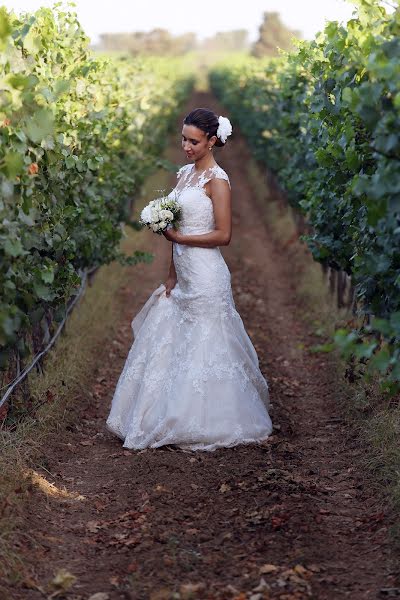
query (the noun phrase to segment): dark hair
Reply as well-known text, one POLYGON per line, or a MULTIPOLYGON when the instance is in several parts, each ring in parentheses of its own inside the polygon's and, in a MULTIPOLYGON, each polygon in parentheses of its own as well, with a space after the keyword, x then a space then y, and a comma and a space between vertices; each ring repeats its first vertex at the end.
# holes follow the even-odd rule
POLYGON ((219 126, 218 116, 212 111, 204 108, 196 108, 187 115, 184 119, 183 124, 195 126, 200 129, 206 133, 208 139, 215 135, 217 139, 214 145, 218 147, 222 147, 225 145, 217 135, 217 130, 219 126))

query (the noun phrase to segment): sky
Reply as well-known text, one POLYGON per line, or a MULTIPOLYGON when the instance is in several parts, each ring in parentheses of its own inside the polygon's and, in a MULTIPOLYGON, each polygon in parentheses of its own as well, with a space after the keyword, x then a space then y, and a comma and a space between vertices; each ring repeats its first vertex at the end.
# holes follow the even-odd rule
MULTIPOLYGON (((157 27, 167 29, 174 35, 190 32, 195 32, 200 40, 210 36, 219 31, 226 31, 234 29, 247 29, 249 33, 249 42, 255 41, 258 36, 258 29, 265 11, 278 11, 284 23, 292 29, 300 30, 304 38, 312 39, 318 31, 322 30, 326 20, 346 21, 351 18, 354 7, 351 3, 343 0, 239 0, 235 3, 231 0, 200 0, 196 3, 192 1, 174 0, 114 0, 110 1, 98 0, 76 0, 74 9, 85 32, 90 38, 92 44, 97 44, 101 33, 108 33, 142 31, 149 31, 157 27)), ((2 0, 1 4, 17 12, 31 12, 42 6, 53 6, 54 2, 46 0, 2 0)))

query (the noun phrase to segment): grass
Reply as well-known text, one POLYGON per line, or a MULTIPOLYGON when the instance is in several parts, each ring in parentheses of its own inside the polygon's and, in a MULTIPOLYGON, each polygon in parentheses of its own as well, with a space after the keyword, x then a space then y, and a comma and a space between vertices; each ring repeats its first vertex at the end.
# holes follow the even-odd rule
MULTIPOLYGON (((370 380, 359 378, 352 382, 346 379, 347 364, 334 350, 328 357, 331 368, 335 369, 341 394, 338 394, 338 408, 345 419, 353 428, 358 438, 360 446, 365 450, 361 459, 366 485, 377 491, 377 503, 383 511, 390 513, 393 523, 389 530, 393 549, 400 552, 400 446, 398 441, 400 433, 400 413, 399 398, 390 398, 382 392, 377 378, 370 380)), ((314 261, 305 243, 301 242, 297 237, 293 210, 282 199, 277 198, 276 190, 265 186, 264 168, 254 160, 249 162, 248 173, 256 199, 263 212, 265 220, 271 234, 282 247, 291 247, 290 255, 302 319, 321 339, 321 344, 329 341, 336 328, 341 327, 349 316, 349 309, 337 308, 335 297, 330 292, 327 278, 319 264, 314 261)))
MULTIPOLYGON (((79 400, 90 388, 97 365, 102 359, 106 360, 106 351, 119 322, 122 299, 118 292, 119 288, 126 284, 127 279, 134 283, 134 267, 122 266, 118 263, 113 263, 98 270, 91 285, 87 288, 84 295, 72 312, 63 332, 45 360, 43 373, 31 372, 29 379, 30 401, 28 410, 23 409, 22 401, 17 392, 14 402, 18 408, 13 429, 0 429, 0 471, 2 475, 0 486, 0 582, 14 583, 26 577, 23 563, 15 543, 15 537, 23 523, 22 511, 30 496, 30 491, 37 482, 32 480, 32 473, 38 466, 45 468, 45 449, 60 430, 79 419, 79 400)), ((137 211, 145 204, 155 189, 168 187, 169 173, 160 171, 148 178, 136 203, 137 211)), ((144 232, 136 232, 127 226, 126 235, 121 244, 121 249, 128 254, 143 247, 144 232)))

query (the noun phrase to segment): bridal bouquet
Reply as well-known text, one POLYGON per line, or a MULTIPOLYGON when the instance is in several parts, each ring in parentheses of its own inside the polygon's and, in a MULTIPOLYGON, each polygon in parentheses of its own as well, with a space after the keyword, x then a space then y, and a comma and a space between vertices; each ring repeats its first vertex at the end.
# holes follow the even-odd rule
POLYGON ((143 225, 145 225, 154 232, 160 234, 168 228, 172 227, 176 228, 179 222, 181 215, 181 208, 176 199, 171 198, 168 196, 162 196, 149 202, 149 204, 143 208, 139 222, 143 225))

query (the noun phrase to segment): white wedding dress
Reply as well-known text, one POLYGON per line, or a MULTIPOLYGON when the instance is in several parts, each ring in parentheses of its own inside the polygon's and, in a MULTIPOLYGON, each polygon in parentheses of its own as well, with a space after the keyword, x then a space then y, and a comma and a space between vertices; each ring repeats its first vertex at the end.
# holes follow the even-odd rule
MULTIPOLYGON (((153 292, 132 322, 134 339, 116 387, 106 425, 107 429, 123 440, 123 447, 137 449, 173 444, 184 449, 213 451, 218 447, 227 447, 266 439, 272 433, 272 423, 268 413, 269 393, 267 381, 261 373, 257 354, 234 304, 232 293, 230 271, 218 247, 206 248, 174 244, 173 253, 178 282, 167 298, 164 283, 153 292)), ((212 201, 204 190, 205 183, 214 177, 225 179, 230 183, 226 172, 218 165, 198 174, 193 163, 182 166, 177 173, 178 183, 168 196, 176 198, 182 207, 181 234, 203 234, 215 229, 212 201)))

